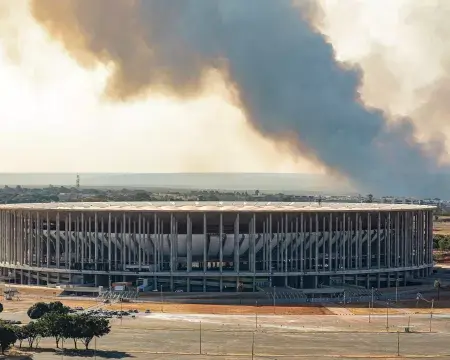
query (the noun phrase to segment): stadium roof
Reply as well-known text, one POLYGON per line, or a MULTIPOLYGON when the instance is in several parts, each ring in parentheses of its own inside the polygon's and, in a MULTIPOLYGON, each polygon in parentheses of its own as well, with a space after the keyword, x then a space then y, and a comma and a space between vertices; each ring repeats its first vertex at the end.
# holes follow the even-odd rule
POLYGON ((326 212, 381 211, 404 211, 427 210, 435 209, 435 207, 427 205, 405 204, 369 203, 333 203, 323 202, 320 204, 316 202, 243 202, 198 201, 196 202, 188 201, 172 201, 170 202, 92 202, 42 203, 20 204, 12 204, 0 205, 0 210, 14 210, 71 211, 118 211, 155 212, 312 212, 326 212))

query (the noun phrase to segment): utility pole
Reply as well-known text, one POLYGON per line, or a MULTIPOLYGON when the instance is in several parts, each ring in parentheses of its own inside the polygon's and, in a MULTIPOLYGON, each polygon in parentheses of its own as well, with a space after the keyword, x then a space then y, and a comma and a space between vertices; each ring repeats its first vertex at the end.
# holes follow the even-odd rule
POLYGON ((202 325, 200 320, 199 329, 199 353, 201 356, 202 352, 202 325))
POLYGON ((252 351, 251 349, 252 356, 252 360, 254 360, 254 353, 255 337, 255 332, 253 332, 252 335, 252 351))
POLYGON ((161 306, 161 311, 163 314, 163 298, 162 285, 160 286, 160 290, 161 306))
POLYGON ((275 301, 276 288, 277 287, 273 286, 273 311, 275 315, 276 309, 276 299, 275 301))
POLYGON ((432 321, 433 315, 434 303, 434 299, 432 299, 431 302, 430 317, 429 332, 432 332, 432 321))
POLYGON ((257 331, 258 323, 258 302, 256 299, 256 303, 255 306, 256 304, 255 315, 255 328, 257 331))
POLYGON ((397 331, 397 356, 400 356, 400 331, 397 331))
POLYGON ((396 304, 398 301, 398 275, 397 273, 396 286, 395 290, 396 304))
POLYGON ((389 299, 386 303, 386 330, 389 331, 389 299))

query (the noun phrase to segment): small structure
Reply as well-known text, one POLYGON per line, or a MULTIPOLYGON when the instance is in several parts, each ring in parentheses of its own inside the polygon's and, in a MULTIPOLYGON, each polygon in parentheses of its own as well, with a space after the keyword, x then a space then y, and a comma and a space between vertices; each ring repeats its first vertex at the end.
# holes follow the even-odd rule
POLYGON ((17 299, 15 300, 20 300, 19 295, 19 293, 17 289, 11 288, 5 288, 3 292, 4 299, 7 300, 12 300, 17 299))

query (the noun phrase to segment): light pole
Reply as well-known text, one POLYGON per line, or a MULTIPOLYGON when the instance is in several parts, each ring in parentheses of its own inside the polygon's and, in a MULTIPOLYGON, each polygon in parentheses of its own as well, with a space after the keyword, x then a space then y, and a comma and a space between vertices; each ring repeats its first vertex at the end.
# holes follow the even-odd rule
POLYGON ((161 307, 161 312, 163 312, 163 298, 162 285, 160 285, 160 291, 161 307))
POLYGON ((386 303, 386 330, 389 331, 389 300, 390 302, 389 298, 388 301, 386 303))
POLYGON ((430 318, 429 331, 432 332, 432 319, 433 315, 434 303, 434 299, 432 299, 431 302, 430 314, 430 318))
POLYGON ((256 299, 256 303, 255 306, 256 304, 255 315, 255 328, 257 331, 258 323, 258 302, 256 299))
POLYGON ((397 276, 396 282, 395 295, 395 300, 397 304, 398 301, 398 273, 397 276))
POLYGON ((202 353, 202 325, 200 320, 199 329, 199 352, 201 356, 202 353))
POLYGON ((276 290, 276 286, 273 286, 273 311, 275 315, 276 309, 276 302, 275 298, 276 290))
POLYGON ((253 332, 252 335, 252 351, 251 349, 252 355, 252 360, 254 359, 254 353, 255 337, 255 332, 253 332))

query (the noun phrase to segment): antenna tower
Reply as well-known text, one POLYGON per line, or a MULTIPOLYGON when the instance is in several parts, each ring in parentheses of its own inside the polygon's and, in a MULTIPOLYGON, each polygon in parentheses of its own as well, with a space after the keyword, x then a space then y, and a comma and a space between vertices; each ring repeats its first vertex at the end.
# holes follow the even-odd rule
POLYGON ((76 179, 76 189, 79 190, 80 186, 80 178, 79 174, 77 174, 76 179))

